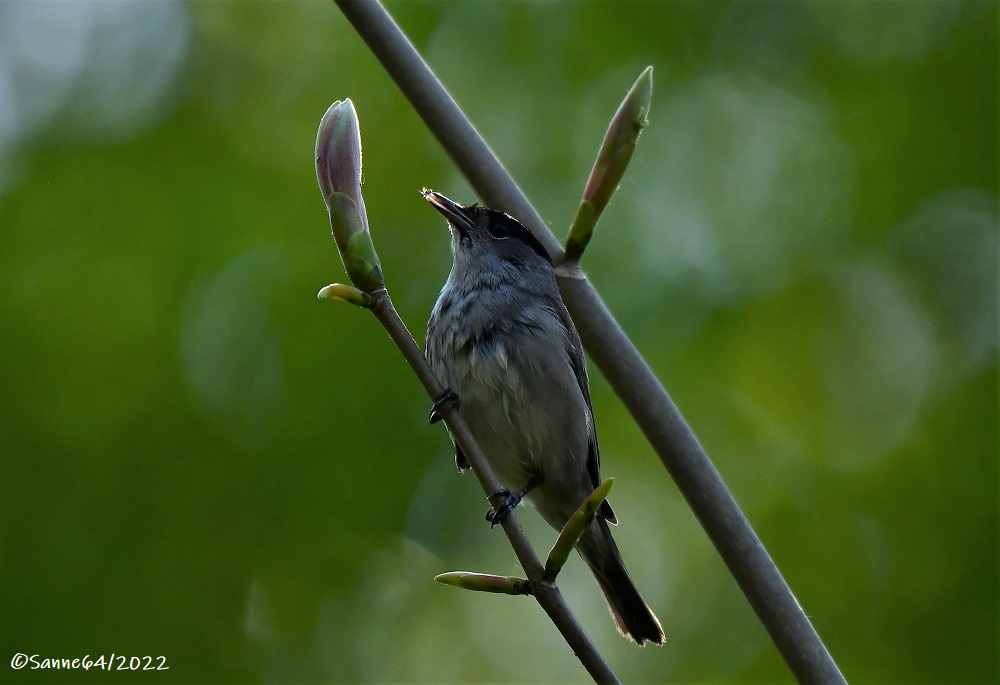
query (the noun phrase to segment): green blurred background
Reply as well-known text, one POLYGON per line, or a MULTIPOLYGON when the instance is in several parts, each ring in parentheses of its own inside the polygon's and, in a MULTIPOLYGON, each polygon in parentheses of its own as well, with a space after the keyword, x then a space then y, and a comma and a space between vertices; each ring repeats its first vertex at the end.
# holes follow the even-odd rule
MULTIPOLYGON (((365 150, 365 194, 374 238, 396 306, 418 338, 451 262, 443 221, 417 194, 426 185, 468 202, 472 192, 331 2, 2 2, 0 6, 0 359, 2 363, 0 680, 66 682, 581 682, 587 675, 533 601, 454 590, 431 581, 442 570, 519 571, 502 534, 481 520, 487 505, 473 477, 456 474, 446 433, 425 423, 429 402, 376 321, 360 310, 314 299, 318 287, 343 278, 311 162, 316 126, 331 101, 350 96, 359 111, 365 150), (13 671, 8 662, 15 652, 69 658, 89 654, 166 655, 170 671, 156 673, 13 671)), ((852 683, 997 681, 997 4, 990 2, 782 3, 568 2, 391 2, 388 6, 558 234, 564 235, 609 117, 642 67, 656 68, 650 126, 584 260, 589 274, 693 427, 852 683)), ((625 682, 789 682, 789 673, 668 476, 603 379, 594 371, 592 382, 605 474, 616 476, 617 537, 630 571, 667 628, 667 646, 640 650, 617 635, 593 581, 575 558, 562 581, 570 605, 625 682)), ((530 510, 522 516, 539 548, 554 537, 530 510)))

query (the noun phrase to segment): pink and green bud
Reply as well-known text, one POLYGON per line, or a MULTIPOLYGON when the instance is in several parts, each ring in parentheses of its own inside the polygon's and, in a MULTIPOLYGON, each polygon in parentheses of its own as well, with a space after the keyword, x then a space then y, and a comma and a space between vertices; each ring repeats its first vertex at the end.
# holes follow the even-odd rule
POLYGON ((357 115, 351 100, 347 99, 332 104, 321 120, 316 140, 316 166, 318 183, 329 213, 332 231, 348 274, 354 284, 363 291, 370 292, 384 286, 380 264, 370 237, 367 216, 361 189, 362 167, 361 139, 357 115))
POLYGON ((647 124, 652 92, 652 67, 647 67, 634 83, 612 119, 586 185, 566 243, 566 262, 577 262, 590 240, 597 221, 616 190, 632 157, 639 134, 647 124))

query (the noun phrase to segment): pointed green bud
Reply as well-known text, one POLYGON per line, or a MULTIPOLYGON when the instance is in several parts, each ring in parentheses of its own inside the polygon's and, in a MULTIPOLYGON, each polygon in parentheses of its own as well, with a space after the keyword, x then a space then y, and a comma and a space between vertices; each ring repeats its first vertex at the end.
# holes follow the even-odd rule
POLYGON ((643 71, 631 88, 612 119, 584 190, 581 200, 581 206, 571 228, 566 244, 566 262, 578 261, 591 237, 594 226, 617 188, 631 159, 640 132, 647 125, 652 91, 652 66, 643 71), (583 209, 587 203, 591 207, 583 209))
POLYGON ((587 528, 607 497, 613 483, 614 478, 609 478, 603 482, 588 496, 566 524, 560 533, 548 556, 545 566, 545 578, 552 581, 562 568, 576 544, 587 528))
POLYGON ((326 299, 337 300, 350 303, 360 307, 369 308, 374 304, 374 299, 366 293, 354 287, 337 283, 324 286, 317 294, 318 299, 326 299))
POLYGON ((565 247, 565 262, 577 262, 591 239, 597 219, 597 214, 593 205, 590 201, 582 200, 579 206, 568 235, 565 247))
POLYGON ((441 583, 470 590, 513 595, 524 595, 531 594, 531 583, 525 579, 511 576, 507 577, 480 573, 458 571, 445 573, 435 576, 435 580, 441 583))
POLYGON ((364 291, 370 292, 384 285, 380 264, 370 238, 367 215, 361 190, 362 161, 360 131, 356 112, 350 99, 334 102, 321 119, 316 142, 316 166, 318 183, 329 213, 332 232, 352 282, 364 291))

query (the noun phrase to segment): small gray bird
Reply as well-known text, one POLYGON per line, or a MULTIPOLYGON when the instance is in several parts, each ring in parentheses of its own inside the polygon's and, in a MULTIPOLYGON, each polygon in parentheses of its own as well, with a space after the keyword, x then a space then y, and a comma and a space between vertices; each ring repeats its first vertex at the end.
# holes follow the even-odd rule
MULTIPOLYGON (((486 516, 494 525, 525 496, 551 526, 559 531, 600 481, 598 447, 587 374, 580 338, 559 293, 551 260, 542 245, 522 224, 504 213, 479 206, 463 206, 434 191, 423 190, 424 197, 447 218, 452 238, 453 266, 428 321, 425 349, 429 362, 449 391, 437 399, 430 420, 436 420, 447 404, 455 404, 505 489, 506 503, 486 516)), ((595 576, 620 631, 640 645, 665 641, 660 623, 638 593, 623 563, 607 523, 618 523, 606 500, 576 548, 595 576)), ((456 446, 456 466, 463 471, 470 466, 460 447, 456 446)))

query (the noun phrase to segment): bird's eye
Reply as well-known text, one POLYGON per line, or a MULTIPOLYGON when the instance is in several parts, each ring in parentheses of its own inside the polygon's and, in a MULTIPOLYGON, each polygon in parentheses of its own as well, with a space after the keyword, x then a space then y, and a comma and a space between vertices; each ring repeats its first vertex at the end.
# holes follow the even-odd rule
POLYGON ((514 239, 527 245, 535 252, 545 260, 550 261, 548 254, 543 247, 529 230, 514 219, 506 215, 497 212, 487 224, 487 231, 494 240, 501 240, 514 239))
POLYGON ((508 239, 511 236, 509 227, 503 221, 491 221, 488 225, 487 229, 491 237, 498 240, 508 239))

